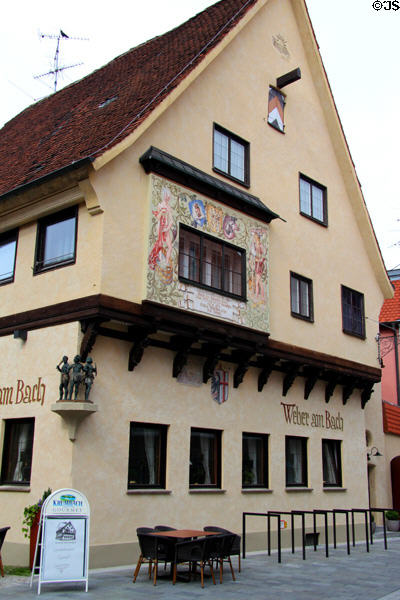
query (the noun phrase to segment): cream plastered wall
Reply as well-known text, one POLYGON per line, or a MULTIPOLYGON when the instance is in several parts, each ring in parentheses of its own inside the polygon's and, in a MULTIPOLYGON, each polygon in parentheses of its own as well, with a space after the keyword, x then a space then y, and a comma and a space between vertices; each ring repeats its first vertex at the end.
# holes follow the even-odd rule
POLYGON ((136 301, 145 297, 145 271, 149 249, 146 242, 150 211, 148 206, 150 180, 137 161, 152 144, 212 175, 212 127, 215 122, 250 141, 251 191, 287 221, 275 220, 270 224, 270 321, 272 338, 377 366, 375 342, 376 323, 383 296, 366 253, 356 215, 349 200, 327 125, 290 3, 270 0, 231 43, 144 134, 128 149, 97 172, 93 178, 93 184, 105 208, 105 227, 102 289, 104 293, 136 301), (299 215, 298 184, 299 171, 327 186, 328 192, 328 228, 299 215), (365 294, 365 304, 367 341, 342 334, 341 283, 365 294), (266 124, 268 87, 276 82, 276 77, 298 66, 302 69, 302 79, 283 89, 288 96, 285 111, 285 135, 266 124), (315 322, 311 324, 290 317, 289 274, 291 270, 313 280, 315 322), (286 53, 279 52, 273 42, 280 35, 286 44, 286 53))
MULTIPOLYGON (((239 389, 234 390, 232 384, 233 371, 230 365, 224 365, 230 372, 229 399, 220 406, 211 397, 211 383, 197 387, 185 385, 172 378, 173 353, 148 347, 140 364, 130 373, 127 369, 128 344, 98 337, 93 356, 100 370, 93 391, 93 400, 99 407, 99 412, 82 422, 73 446, 73 466, 72 486, 86 493, 92 509, 91 544, 95 547, 134 543, 136 526, 154 525, 161 521, 176 527, 201 527, 214 522, 240 532, 242 511, 273 509, 349 508, 368 505, 366 462, 360 461, 360 456, 365 456, 365 430, 364 415, 357 396, 343 407, 340 392, 335 393, 329 405, 322 401, 325 388, 318 384, 307 402, 303 400, 303 385, 295 383, 285 399, 281 394, 282 378, 274 374, 262 393, 257 392, 257 371, 251 369, 239 389), (164 424, 169 426, 167 452, 167 493, 127 493, 129 438, 129 425, 132 421, 164 424), (222 492, 189 493, 189 469, 190 429, 194 426, 222 430, 222 492), (270 434, 269 444, 270 462, 270 493, 241 493, 241 459, 242 435, 244 431, 270 434), (300 435, 308 438, 309 491, 289 492, 285 490, 285 435, 300 435), (323 491, 321 438, 342 439, 343 491, 323 491), (335 418, 339 412, 344 424, 343 431, 286 424, 282 402, 297 404, 300 410, 324 415, 327 409, 335 418)), ((250 531, 259 531, 257 524, 248 526, 250 531)))
MULTIPOLYGON (((211 398, 211 382, 196 387, 183 384, 172 378, 173 352, 147 348, 140 364, 130 373, 127 368, 129 344, 99 337, 92 354, 99 370, 90 397, 98 407, 98 412, 85 419, 78 428, 76 442, 70 442, 65 422, 49 408, 58 398, 59 374, 55 367, 65 352, 71 359, 77 350, 80 337, 78 325, 72 324, 28 333, 28 342, 6 338, 1 339, 7 377, 2 369, 2 385, 13 385, 19 379, 32 385, 40 374, 47 388, 44 405, 23 403, 1 406, 1 419, 35 416, 35 433, 30 492, 0 490, 1 505, 12 526, 6 548, 9 562, 16 564, 26 560, 27 546, 20 531, 24 506, 36 502, 46 487, 54 489, 70 486, 83 492, 88 498, 91 508, 91 528, 92 566, 131 563, 137 558, 136 527, 162 521, 176 527, 201 527, 216 523, 240 532, 242 511, 252 511, 359 507, 368 505, 366 470, 365 453, 365 421, 357 393, 343 407, 340 392, 336 391, 328 405, 324 401, 324 387, 317 383, 308 401, 303 400, 303 382, 295 382, 286 397, 282 397, 282 376, 274 373, 262 393, 257 392, 257 370, 251 368, 238 390, 233 389, 233 366, 228 364, 221 365, 229 371, 229 396, 225 404, 219 405, 211 398), (127 493, 129 426, 132 421, 164 424, 169 426, 167 453, 167 493, 127 493), (222 430, 222 492, 189 493, 190 428, 194 426, 222 430), (265 492, 242 492, 241 482, 242 464, 242 432, 269 433, 269 490, 265 492), (308 438, 308 491, 285 490, 285 434, 308 438), (343 490, 323 490, 321 443, 322 438, 342 440, 343 490), (310 415, 308 427, 287 423, 282 403, 295 405, 310 415), (325 411, 343 420, 343 430, 328 429, 325 411), (324 426, 312 427, 312 414, 319 414, 324 426)), ((249 533, 265 532, 265 525, 257 519, 248 523, 249 533)))
MULTIPOLYGON (((0 316, 5 316, 86 296, 100 293, 102 249, 102 214, 90 215, 85 204, 79 203, 76 254, 76 260, 75 264, 51 270, 33 275, 37 229, 37 218, 19 228, 14 282, 0 287, 1 308, 0 316)), ((54 198, 54 205, 57 206, 57 194, 54 198)), ((40 215, 40 205, 38 209, 40 215)))
POLYGON ((36 503, 48 486, 54 490, 71 485, 73 472, 73 447, 68 438, 68 429, 60 417, 49 409, 58 399, 60 375, 56 368, 64 353, 72 358, 77 353, 80 329, 79 324, 74 323, 41 330, 29 331, 26 343, 11 336, 0 337, 0 351, 1 355, 0 378, 1 401, 0 406, 0 453, 3 449, 5 419, 35 418, 31 480, 29 488, 13 486, 0 486, 0 504, 3 524, 12 526, 7 535, 8 557, 11 564, 22 564, 14 561, 14 557, 26 557, 27 542, 21 531, 24 507, 36 503), (32 387, 39 384, 41 390, 39 403, 32 387), (4 394, 5 387, 10 389, 4 394))

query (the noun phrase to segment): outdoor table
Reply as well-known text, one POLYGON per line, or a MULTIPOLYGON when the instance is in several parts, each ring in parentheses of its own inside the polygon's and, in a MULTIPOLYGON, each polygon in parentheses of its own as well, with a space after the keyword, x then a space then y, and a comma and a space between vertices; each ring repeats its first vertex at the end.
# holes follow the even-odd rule
POLYGON ((211 535, 215 535, 219 532, 189 529, 169 530, 155 531, 148 534, 148 535, 152 535, 158 537, 162 537, 177 538, 181 539, 188 540, 199 537, 211 535))
MULTIPOLYGON (((189 540, 194 539, 200 537, 212 535, 217 535, 219 532, 190 529, 175 529, 173 530, 159 530, 149 533, 148 535, 159 537, 176 538, 178 542, 178 540, 189 540)), ((196 569, 194 564, 192 574, 196 574, 196 569)), ((172 572, 173 566, 171 562, 171 567, 170 576, 172 576, 172 572)))

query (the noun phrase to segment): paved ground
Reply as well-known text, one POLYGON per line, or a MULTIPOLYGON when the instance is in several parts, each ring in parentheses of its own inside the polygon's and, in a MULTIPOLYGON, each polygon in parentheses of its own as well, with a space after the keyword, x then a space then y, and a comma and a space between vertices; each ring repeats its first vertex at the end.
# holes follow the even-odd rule
MULTIPOLYGON (((307 548, 307 558, 303 562, 301 550, 294 555, 285 551, 282 555, 282 563, 278 565, 276 553, 269 557, 264 553, 248 555, 242 562, 242 573, 237 572, 237 558, 233 558, 237 579, 234 583, 229 572, 225 571, 223 584, 214 585, 208 576, 203 590, 198 579, 188 583, 179 580, 174 587, 162 569, 156 588, 147 578, 146 567, 142 567, 136 583, 132 583, 133 567, 90 571, 89 580, 89 592, 85 593, 83 584, 44 584, 41 593, 45 600, 81 600, 85 599, 108 600, 155 600, 159 598, 166 600, 185 600, 208 597, 218 600, 232 599, 251 600, 359 600, 400 600, 400 534, 391 534, 386 551, 378 533, 370 552, 361 544, 351 548, 351 556, 347 555, 346 546, 340 546, 336 550, 330 547, 330 556, 326 559, 324 547, 320 546, 316 553, 312 548, 307 548)), ((7 577, 0 579, 0 600, 13 600, 33 598, 37 595, 37 577, 32 588, 29 587, 29 578, 7 577)))

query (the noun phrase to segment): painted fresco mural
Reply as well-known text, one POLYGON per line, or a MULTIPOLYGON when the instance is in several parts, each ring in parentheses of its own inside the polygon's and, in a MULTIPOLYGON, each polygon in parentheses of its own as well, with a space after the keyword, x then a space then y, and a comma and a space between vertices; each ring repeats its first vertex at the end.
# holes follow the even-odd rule
POLYGON ((151 210, 147 278, 147 299, 164 304, 217 318, 262 331, 269 331, 268 290, 268 229, 267 225, 195 192, 153 174, 151 178, 151 210), (243 301, 229 297, 180 281, 178 277, 179 257, 179 227, 180 223, 201 231, 242 249, 246 250, 246 272, 247 300, 243 301))

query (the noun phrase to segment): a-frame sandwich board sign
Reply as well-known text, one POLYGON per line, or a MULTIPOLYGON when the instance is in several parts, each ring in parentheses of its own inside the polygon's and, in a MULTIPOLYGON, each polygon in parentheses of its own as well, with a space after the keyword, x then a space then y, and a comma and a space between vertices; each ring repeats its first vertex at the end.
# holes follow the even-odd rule
POLYGON ((40 594, 42 583, 85 582, 85 591, 88 592, 88 572, 90 517, 90 508, 87 498, 77 490, 67 488, 58 490, 47 497, 42 507, 30 585, 32 586, 34 575, 38 574, 38 594, 40 594), (37 558, 40 554, 40 564, 36 566, 37 558))

